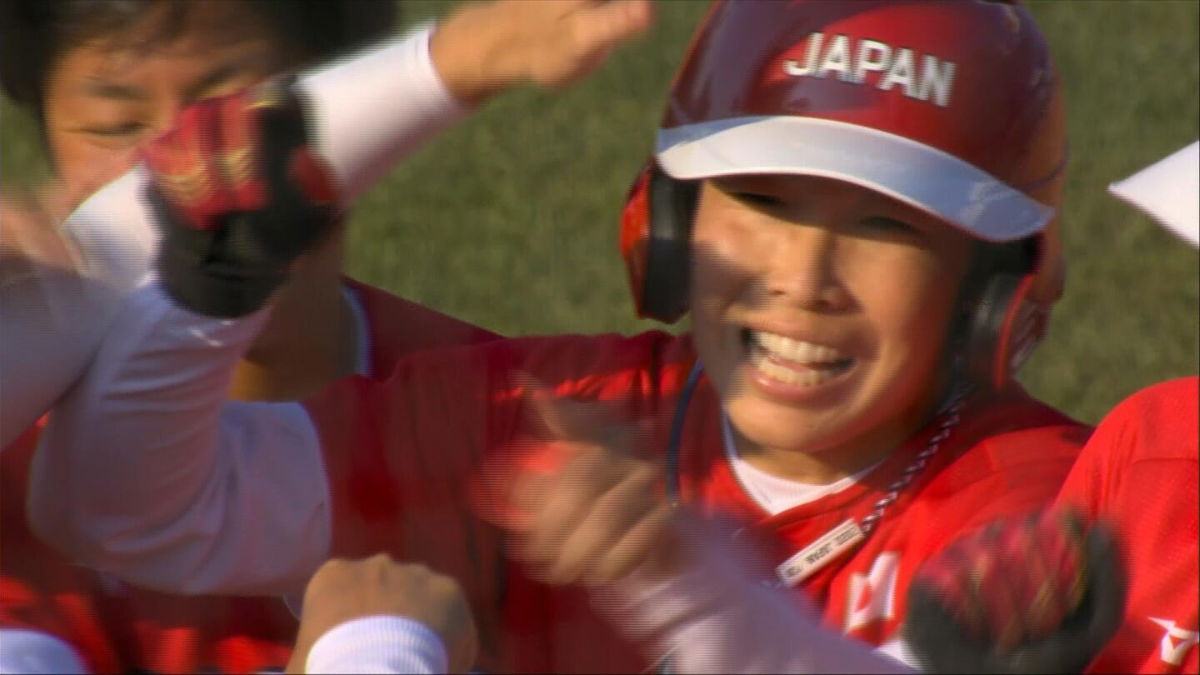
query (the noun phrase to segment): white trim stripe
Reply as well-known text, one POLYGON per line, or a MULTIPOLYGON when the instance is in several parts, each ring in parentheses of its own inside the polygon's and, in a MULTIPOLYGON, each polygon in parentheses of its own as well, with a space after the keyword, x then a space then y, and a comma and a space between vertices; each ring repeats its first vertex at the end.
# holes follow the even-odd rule
POLYGON ((659 165, 673 178, 687 180, 753 173, 797 174, 827 177, 854 183, 882 193, 934 215, 988 241, 1012 241, 1040 232, 1055 214, 1054 209, 1031 198, 980 169, 939 149, 893 134, 861 126, 829 120, 789 116, 748 116, 659 129, 656 148, 659 165))

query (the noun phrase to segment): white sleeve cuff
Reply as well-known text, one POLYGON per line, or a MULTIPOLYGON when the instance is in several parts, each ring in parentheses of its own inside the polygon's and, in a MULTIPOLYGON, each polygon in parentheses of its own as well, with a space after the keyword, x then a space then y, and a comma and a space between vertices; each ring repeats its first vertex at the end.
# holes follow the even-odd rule
POLYGON ((61 639, 41 632, 19 629, 0 629, 0 640, 4 647, 0 651, 0 674, 6 675, 12 673, 39 674, 82 674, 88 672, 74 649, 61 639))
POLYGON ((446 650, 439 636, 425 625, 413 619, 392 615, 375 615, 347 621, 325 632, 313 645, 306 660, 306 673, 410 673, 431 674, 448 672, 448 658, 446 650))
POLYGON ((316 141, 323 157, 329 162, 341 186, 343 203, 348 203, 360 195, 405 156, 441 131, 453 125, 467 113, 467 108, 453 97, 436 72, 428 47, 435 26, 425 25, 405 36, 306 74, 298 81, 313 106, 316 141))

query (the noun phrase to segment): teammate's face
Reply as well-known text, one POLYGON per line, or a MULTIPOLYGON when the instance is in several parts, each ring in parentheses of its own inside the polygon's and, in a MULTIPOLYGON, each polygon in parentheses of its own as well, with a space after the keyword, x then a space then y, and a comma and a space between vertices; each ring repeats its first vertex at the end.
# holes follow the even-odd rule
POLYGON ((125 171, 135 162, 137 148, 169 127, 180 110, 194 100, 239 90, 285 67, 292 60, 287 50, 247 7, 247 2, 190 2, 182 16, 183 25, 171 25, 181 18, 172 14, 169 3, 154 5, 131 25, 80 44, 68 46, 48 73, 43 104, 49 150, 59 177, 73 193, 86 193, 125 171))
POLYGON ((863 188, 832 180, 795 176, 741 176, 704 183, 693 232, 692 319, 698 352, 731 420, 740 452, 763 468, 812 480, 832 479, 857 470, 894 449, 922 422, 939 390, 939 368, 948 325, 973 244, 966 235, 917 210, 863 188))

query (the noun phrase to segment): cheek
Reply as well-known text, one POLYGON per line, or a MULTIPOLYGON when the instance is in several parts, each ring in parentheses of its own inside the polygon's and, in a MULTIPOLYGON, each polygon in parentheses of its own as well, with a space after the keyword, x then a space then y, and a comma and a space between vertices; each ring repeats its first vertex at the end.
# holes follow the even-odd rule
POLYGON ((724 306, 743 298, 756 276, 755 261, 763 258, 757 251, 761 247, 754 229, 735 212, 729 210, 707 209, 702 207, 696 217, 690 248, 691 262, 690 290, 694 309, 702 309, 706 306, 724 306))
POLYGON ((137 162, 136 147, 104 147, 79 134, 50 132, 48 134, 49 150, 56 174, 70 193, 82 198, 129 170, 137 162))
POLYGON ((935 256, 923 251, 911 251, 880 260, 873 274, 862 275, 855 295, 875 331, 880 354, 892 367, 906 370, 925 369, 937 362, 943 349, 961 277, 953 270, 948 270, 935 256))

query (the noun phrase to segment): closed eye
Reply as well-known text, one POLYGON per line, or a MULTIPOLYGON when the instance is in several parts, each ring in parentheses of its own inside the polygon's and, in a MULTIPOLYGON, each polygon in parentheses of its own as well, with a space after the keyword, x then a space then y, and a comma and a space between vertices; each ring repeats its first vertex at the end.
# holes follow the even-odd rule
POLYGON ((768 209, 781 207, 784 202, 779 197, 769 194, 750 192, 732 192, 731 194, 736 200, 758 208, 768 209))
POLYGON ((123 124, 90 127, 86 127, 81 131, 92 135, 110 138, 114 138, 134 135, 139 133, 147 127, 144 123, 136 122, 121 123, 123 124))
POLYGON ((914 226, 903 221, 887 217, 878 216, 864 219, 860 222, 863 227, 869 230, 882 233, 901 234, 915 234, 920 231, 914 226))

